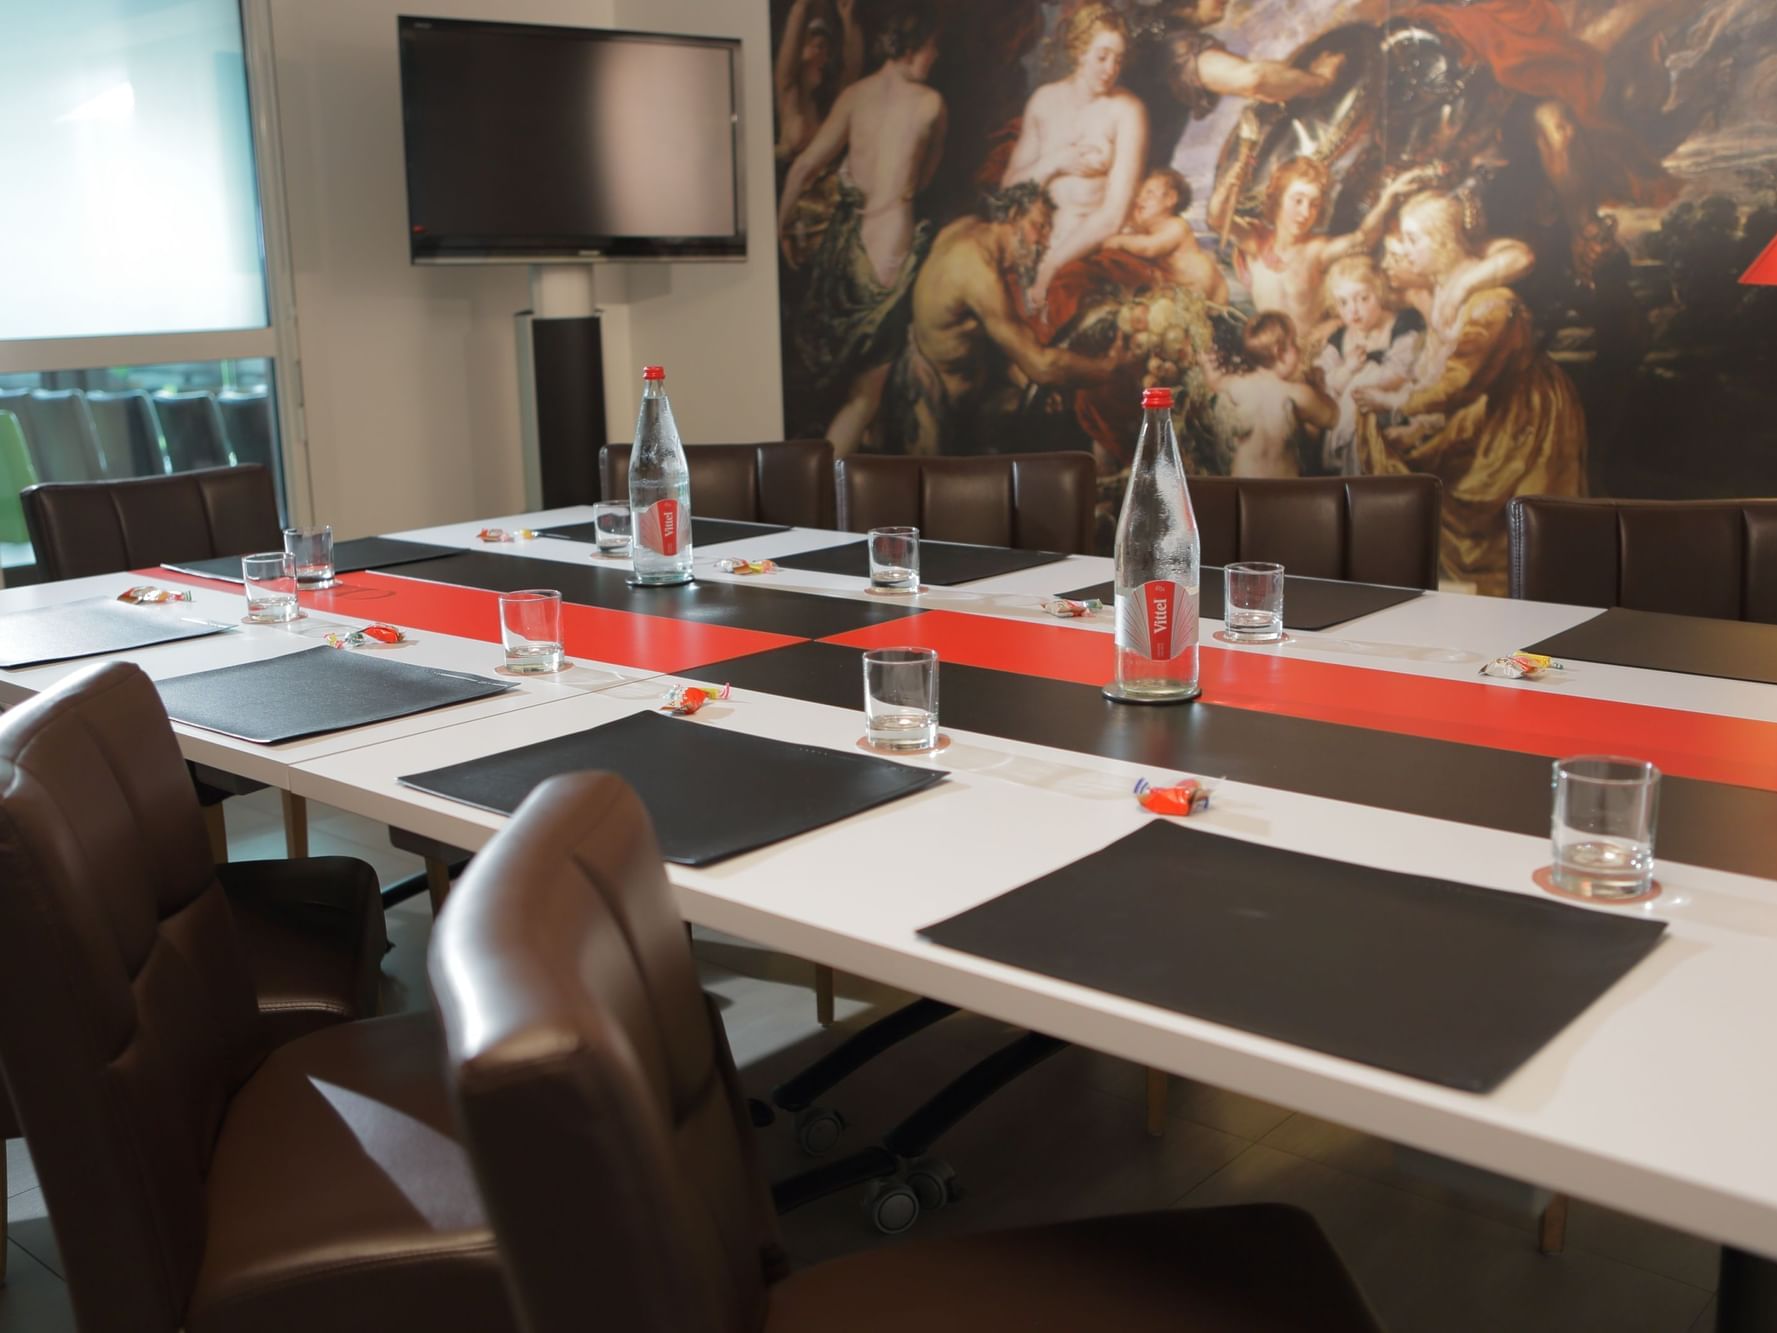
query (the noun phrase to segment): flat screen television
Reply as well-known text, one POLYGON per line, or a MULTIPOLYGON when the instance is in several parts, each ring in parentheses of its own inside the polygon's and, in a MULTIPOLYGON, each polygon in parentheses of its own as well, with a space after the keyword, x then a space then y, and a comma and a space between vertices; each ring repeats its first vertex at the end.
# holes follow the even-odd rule
POLYGON ((555 262, 608 259, 712 259, 745 257, 746 249, 738 90, 739 40, 404 16, 398 22, 410 251, 413 263, 555 262))

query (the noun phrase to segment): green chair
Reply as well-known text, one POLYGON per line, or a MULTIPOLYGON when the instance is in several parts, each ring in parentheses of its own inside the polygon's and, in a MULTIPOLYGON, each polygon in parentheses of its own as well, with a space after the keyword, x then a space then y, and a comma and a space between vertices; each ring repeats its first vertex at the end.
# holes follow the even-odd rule
POLYGON ((20 490, 37 483, 38 478, 28 450, 23 429, 18 416, 10 411, 0 410, 0 542, 25 542, 29 539, 19 495, 20 490))

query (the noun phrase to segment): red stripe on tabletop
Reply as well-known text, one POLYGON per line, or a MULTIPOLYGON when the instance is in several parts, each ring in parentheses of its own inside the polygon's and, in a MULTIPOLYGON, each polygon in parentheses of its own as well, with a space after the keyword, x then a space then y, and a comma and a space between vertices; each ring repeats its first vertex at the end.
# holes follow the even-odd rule
MULTIPOLYGON (((564 648, 568 655, 650 671, 671 673, 803 642, 799 637, 563 603, 564 648)), ((298 594, 300 603, 308 609, 488 642, 499 642, 498 593, 365 571, 342 576, 334 588, 298 594)), ((161 570, 157 577, 240 594, 241 586, 161 570)))
MULTIPOLYGON (((1777 791, 1777 724, 1561 694, 1559 678, 1539 688, 1510 688, 1477 680, 1471 683, 1265 653, 1232 651, 1206 645, 1202 652, 1203 699, 1221 705, 1499 749, 1552 756, 1599 752, 1626 753, 1649 759, 1669 774, 1777 791)), ((1101 684, 1113 675, 1113 644, 1108 634, 933 610, 902 621, 867 627, 823 641, 855 647, 918 646, 935 648, 943 661, 1078 683, 1101 684)))

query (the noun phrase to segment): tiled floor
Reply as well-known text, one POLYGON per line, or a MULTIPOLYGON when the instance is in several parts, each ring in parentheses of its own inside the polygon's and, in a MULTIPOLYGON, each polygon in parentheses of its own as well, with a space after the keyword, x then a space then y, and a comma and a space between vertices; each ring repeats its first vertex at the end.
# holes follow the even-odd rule
MULTIPOLYGON (((1030 1073, 953 1130, 939 1147, 966 1191, 960 1203, 920 1220, 915 1237, 1113 1211, 1265 1200, 1296 1202, 1317 1215, 1393 1333, 1706 1333, 1713 1321, 1714 1246, 1583 1202, 1573 1206, 1565 1255, 1542 1258, 1534 1246, 1534 1198, 1527 1188, 1401 1150, 1357 1132, 1209 1087, 1173 1081, 1167 1135, 1152 1139, 1143 1130, 1144 1074, 1132 1065, 1071 1048, 1030 1073)), ((841 978, 840 1026, 827 1032, 815 1026, 806 965, 700 933, 697 948, 707 987, 719 997, 735 1054, 750 1089, 762 1097, 773 1084, 902 996, 841 978)), ((850 1121, 841 1146, 865 1146, 957 1072, 1007 1038, 1005 1028, 960 1015, 904 1044, 835 1089, 830 1100, 850 1121)), ((9 1284, 0 1291, 0 1333, 68 1333, 74 1328, 44 1203, 21 1143, 8 1143, 9 1284)), ((782 1219, 786 1242, 797 1262, 811 1262, 886 1241, 869 1227, 856 1190, 808 1205, 782 1219)), ((391 912, 385 1003, 390 1008, 422 1004, 429 913, 423 896, 391 912)), ((344 812, 311 809, 314 852, 361 855, 388 881, 418 869, 415 860, 391 849, 381 828, 344 812)), ((276 802, 264 794, 229 803, 231 843, 236 858, 282 854, 276 802)), ((768 1171, 775 1179, 806 1166, 786 1117, 760 1133, 768 1171)))

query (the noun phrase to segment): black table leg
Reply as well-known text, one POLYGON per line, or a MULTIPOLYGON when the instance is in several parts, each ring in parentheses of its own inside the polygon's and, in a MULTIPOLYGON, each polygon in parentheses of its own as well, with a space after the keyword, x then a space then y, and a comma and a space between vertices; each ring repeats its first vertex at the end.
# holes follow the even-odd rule
POLYGON ((1724 1246, 1721 1254, 1718 1289, 1716 1333, 1769 1333, 1777 1328, 1777 1262, 1724 1246))

